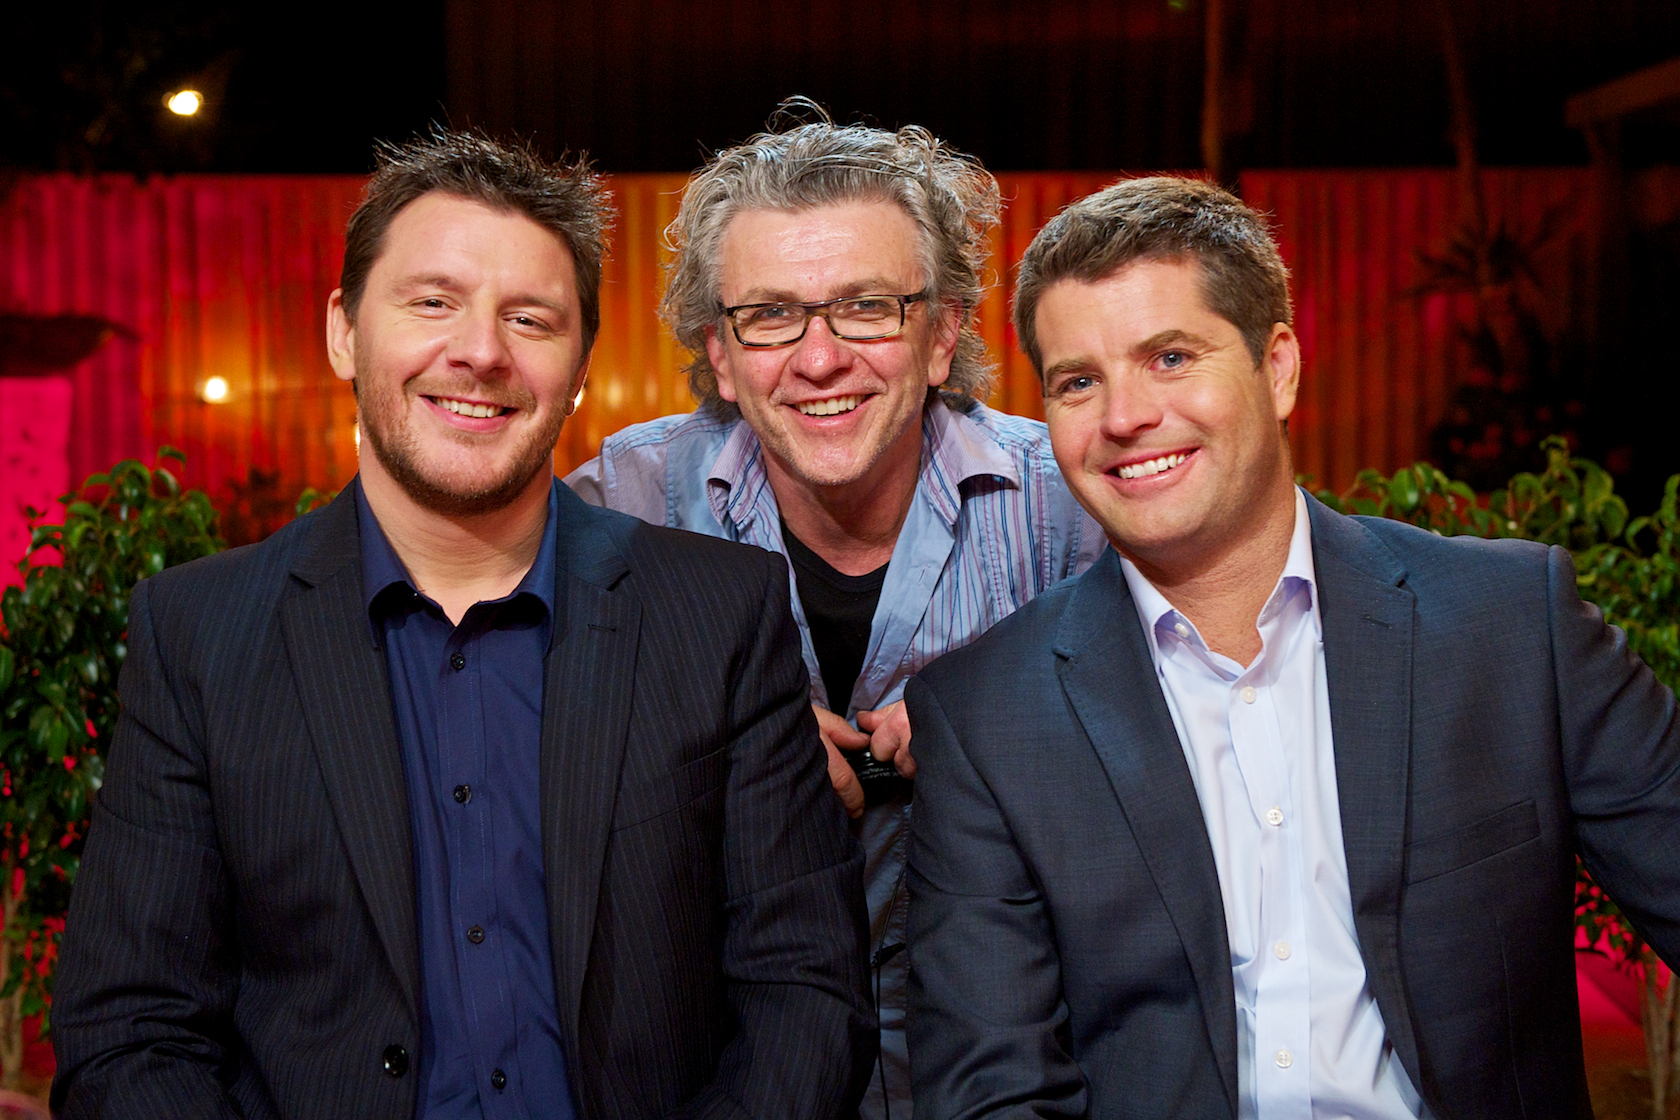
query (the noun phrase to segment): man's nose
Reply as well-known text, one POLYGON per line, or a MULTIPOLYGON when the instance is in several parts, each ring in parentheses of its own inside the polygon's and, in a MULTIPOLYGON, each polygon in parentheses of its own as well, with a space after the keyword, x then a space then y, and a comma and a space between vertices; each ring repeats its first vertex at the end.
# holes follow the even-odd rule
POLYGON ((1129 439, 1159 424, 1162 418, 1162 406, 1158 395, 1148 378, 1121 372, 1107 380, 1102 421, 1103 433, 1111 439, 1122 440, 1129 439))
POLYGON ((451 365, 467 367, 479 377, 505 370, 511 366, 512 360, 506 337, 506 325, 492 309, 482 311, 470 310, 459 318, 451 335, 448 356, 451 365))
POLYGON ((835 336, 826 317, 814 314, 809 320, 804 336, 794 344, 794 352, 790 360, 794 372, 809 379, 822 379, 850 364, 851 352, 835 336))

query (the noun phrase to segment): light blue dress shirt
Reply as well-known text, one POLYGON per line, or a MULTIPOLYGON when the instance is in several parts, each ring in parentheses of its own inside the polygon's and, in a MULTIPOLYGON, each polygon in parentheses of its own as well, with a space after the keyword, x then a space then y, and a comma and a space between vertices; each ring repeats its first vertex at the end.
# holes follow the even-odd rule
POLYGON ((1248 667, 1209 649, 1196 629, 1127 559, 1121 561, 1199 798, 1219 877, 1237 1006, 1239 1120, 1327 1120, 1347 1117, 1406 1120, 1428 1115, 1386 1036, 1357 945, 1341 826, 1320 613, 1306 500, 1297 490, 1294 531, 1285 568, 1257 620, 1263 649, 1248 667))
MULTIPOLYGON (((1072 498, 1053 459, 1044 423, 975 406, 960 412, 939 401, 924 409, 921 469, 915 494, 889 562, 873 622, 864 665, 850 698, 828 698, 790 566, 792 601, 815 702, 854 721, 858 711, 880 708, 901 699, 905 681, 941 654, 967 644, 1053 583, 1087 569, 1107 545, 1101 529, 1072 498)), ((779 515, 759 442, 747 423, 703 409, 627 427, 604 441, 600 454, 564 479, 584 500, 661 524, 758 546, 786 556, 779 515)), ((911 806, 901 799, 873 807, 855 825, 866 856, 865 882, 871 924, 872 954, 904 941, 907 896, 902 885, 911 806)), ((903 1026, 907 957, 899 952, 878 971, 883 1060, 861 1106, 864 1120, 883 1116, 882 1066, 892 1120, 909 1120, 911 1109, 903 1026)))

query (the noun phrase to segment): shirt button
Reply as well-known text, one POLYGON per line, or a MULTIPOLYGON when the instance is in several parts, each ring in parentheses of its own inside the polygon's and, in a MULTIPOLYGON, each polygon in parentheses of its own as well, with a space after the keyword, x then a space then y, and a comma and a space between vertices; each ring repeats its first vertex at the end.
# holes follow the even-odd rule
POLYGON ((1269 824, 1275 827, 1281 825, 1284 819, 1284 815, 1279 807, 1274 806, 1266 812, 1266 819, 1269 824))
POLYGON ((1175 623, 1173 628, 1180 638, 1187 639, 1190 634, 1189 628, 1182 620, 1175 623))
POLYGON ((394 1078, 399 1078, 405 1075, 409 1067, 409 1060, 406 1051, 402 1046, 394 1044, 386 1047, 382 1054, 383 1066, 386 1073, 394 1078))
POLYGON ((496 1090, 500 1091, 504 1089, 507 1082, 507 1078, 504 1072, 499 1068, 493 1070, 490 1077, 491 1084, 496 1090))
POLYGON ((1279 1049, 1275 1056, 1275 1064, 1281 1069, 1286 1069, 1293 1065, 1293 1057, 1290 1051, 1286 1049, 1279 1049))
POLYGON ((463 784, 455 787, 453 791, 453 797, 456 802, 463 804, 470 800, 471 794, 470 785, 463 784))
POLYGON ((1287 960, 1291 955, 1292 950, 1288 943, 1280 940, 1274 946, 1273 951, 1275 956, 1280 960, 1287 960))
POLYGON ((451 657, 449 663, 454 670, 459 671, 465 668, 466 660, 463 654, 456 652, 451 657))
POLYGON ((479 926, 475 925, 467 931, 467 938, 474 944, 481 944, 485 938, 485 931, 479 926))
POLYGON ((1245 704, 1253 704, 1257 697, 1257 692, 1251 685, 1243 689, 1240 695, 1245 704))

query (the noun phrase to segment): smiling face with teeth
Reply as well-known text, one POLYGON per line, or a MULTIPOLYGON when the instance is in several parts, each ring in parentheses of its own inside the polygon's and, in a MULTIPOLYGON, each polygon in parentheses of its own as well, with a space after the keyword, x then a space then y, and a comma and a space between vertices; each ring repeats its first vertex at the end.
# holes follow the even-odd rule
POLYGON ((408 204, 388 226, 353 322, 336 290, 329 301, 328 345, 336 375, 355 384, 362 432, 360 467, 365 489, 394 499, 399 495, 420 509, 454 515, 494 512, 520 499, 547 498, 552 450, 581 378, 583 352, 575 270, 571 253, 560 239, 522 214, 498 211, 474 201, 433 191, 408 204))
POLYGON ((1289 326, 1276 324, 1258 368, 1237 327, 1206 307, 1201 266, 1193 260, 1140 260, 1093 284, 1066 278, 1043 293, 1034 318, 1043 352, 1046 415, 1055 456, 1075 496, 1105 529, 1111 541, 1157 584, 1180 583, 1281 545, 1280 566, 1294 520, 1293 474, 1283 422, 1293 408, 1299 376, 1299 347, 1289 326))
MULTIPOLYGON (((774 348, 743 348, 725 323, 707 330, 707 349, 723 399, 735 403, 765 449, 768 473, 785 514, 794 487, 812 495, 865 497, 914 486, 921 452, 920 418, 930 390, 948 377, 956 333, 955 314, 922 301, 908 305, 904 330, 895 337, 859 342, 835 339, 824 319, 813 317, 801 341, 774 348)), ((852 295, 916 293, 927 283, 919 250, 923 237, 912 219, 895 203, 872 201, 828 205, 800 211, 745 211, 732 218, 720 246, 720 291, 725 305, 779 301, 814 302, 852 295)))

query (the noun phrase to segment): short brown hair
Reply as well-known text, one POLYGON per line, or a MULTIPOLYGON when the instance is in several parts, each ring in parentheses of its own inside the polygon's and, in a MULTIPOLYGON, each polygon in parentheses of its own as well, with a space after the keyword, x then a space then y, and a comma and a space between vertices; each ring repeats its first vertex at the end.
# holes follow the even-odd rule
POLYGON ((1257 366, 1261 363, 1275 323, 1292 323, 1287 270, 1262 215, 1225 190, 1210 182, 1176 177, 1153 177, 1121 181, 1070 205, 1044 226, 1029 246, 1017 270, 1012 316, 1020 344, 1042 381, 1043 363, 1034 320, 1039 300, 1050 286, 1066 278, 1094 284, 1135 261, 1192 258, 1202 265, 1203 298, 1208 308, 1238 328, 1257 366))
POLYGON ((437 129, 428 137, 400 145, 383 143, 376 146, 376 169, 347 225, 345 253, 339 285, 346 314, 354 321, 369 274, 383 247, 383 237, 398 213, 410 203, 434 190, 481 203, 495 210, 521 214, 556 236, 568 247, 574 261, 583 332, 584 354, 588 354, 600 325, 599 289, 606 234, 614 217, 609 196, 584 156, 549 163, 523 143, 500 143, 480 134, 437 129))
POLYGON ((974 325, 974 313, 986 289, 981 275, 989 250, 988 235, 1000 218, 997 182, 977 161, 953 150, 921 127, 909 126, 893 132, 862 125, 836 126, 819 106, 800 97, 783 104, 783 113, 811 111, 820 119, 759 135, 720 153, 690 178, 678 214, 665 233, 673 254, 660 314, 692 358, 687 368, 691 392, 702 405, 727 414, 735 407, 722 400, 705 344, 706 328, 720 322, 720 248, 729 222, 742 211, 797 211, 840 203, 883 200, 900 206, 921 230, 920 258, 925 271, 930 306, 956 306, 960 330, 944 390, 955 401, 984 400, 992 385, 992 363, 974 325))

